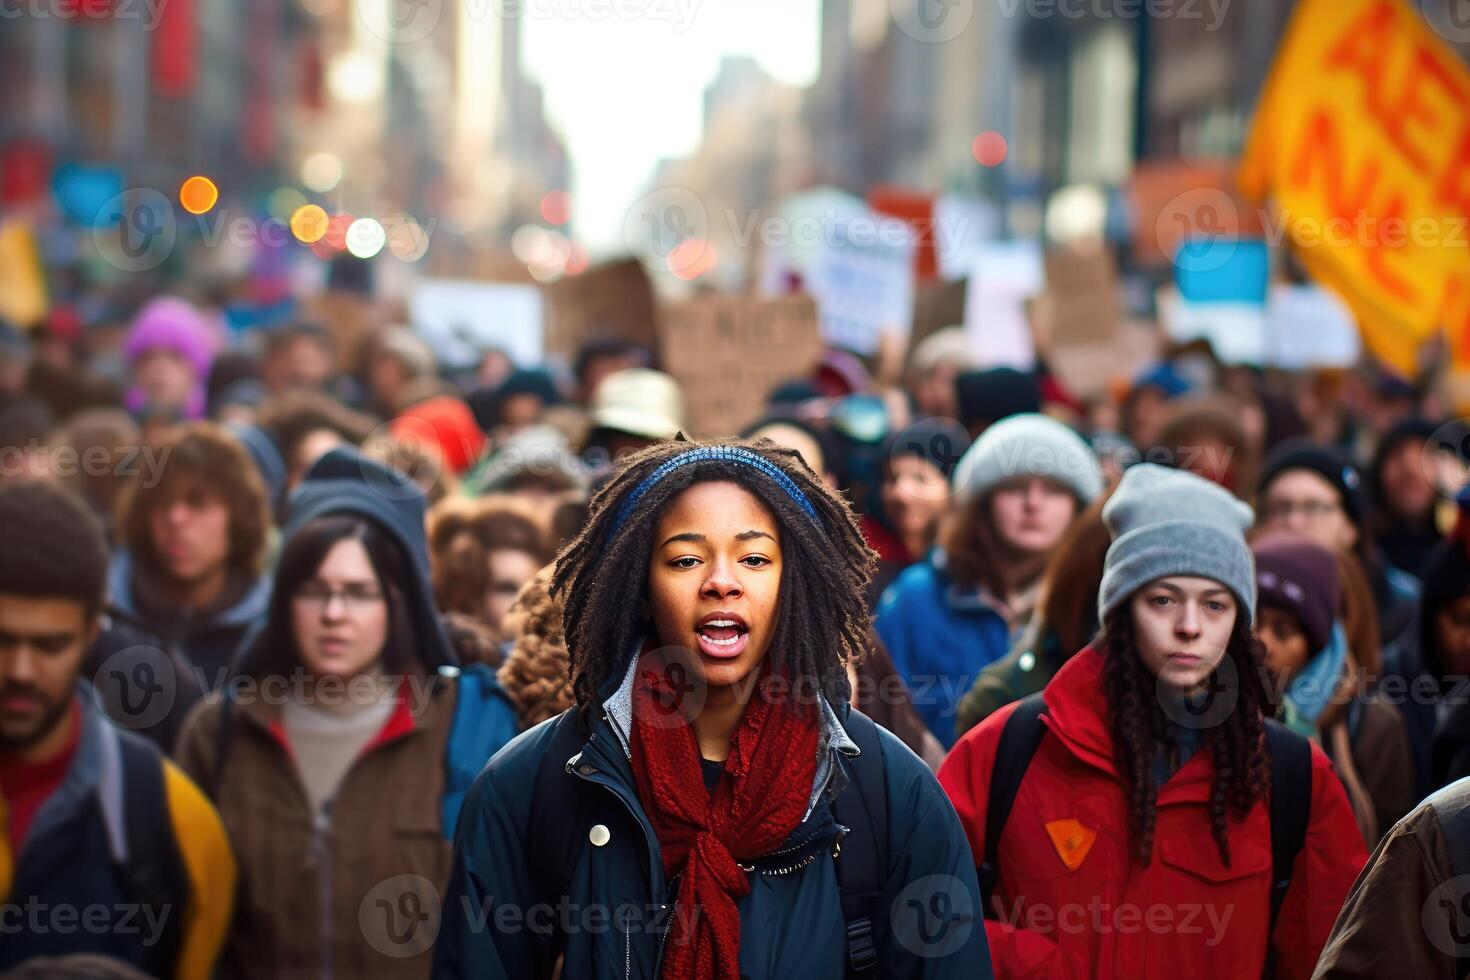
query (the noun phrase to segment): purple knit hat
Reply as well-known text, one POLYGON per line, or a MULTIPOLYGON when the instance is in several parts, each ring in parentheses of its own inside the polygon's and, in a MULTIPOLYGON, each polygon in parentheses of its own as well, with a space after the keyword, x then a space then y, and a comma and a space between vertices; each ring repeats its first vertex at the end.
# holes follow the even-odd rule
POLYGON ((1280 608, 1296 616, 1307 636, 1313 653, 1325 648, 1330 639, 1333 625, 1337 618, 1342 591, 1337 556, 1331 551, 1302 536, 1285 532, 1265 535, 1253 544, 1260 604, 1280 608))
MULTIPOLYGON (((130 366, 150 350, 163 349, 174 351, 190 363, 196 376, 196 386, 183 410, 188 417, 201 417, 204 410, 204 387, 215 353, 215 344, 211 329, 202 315, 187 301, 173 297, 162 297, 147 303, 134 319, 124 343, 123 352, 130 366)), ((146 408, 141 390, 133 388, 126 395, 127 406, 135 412, 146 408)))

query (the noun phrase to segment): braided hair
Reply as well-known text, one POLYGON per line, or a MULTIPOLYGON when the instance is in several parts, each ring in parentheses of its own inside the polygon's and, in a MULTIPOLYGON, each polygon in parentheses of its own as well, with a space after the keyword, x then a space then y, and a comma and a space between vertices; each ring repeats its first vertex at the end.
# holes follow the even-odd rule
POLYGON ((782 568, 776 629, 767 655, 774 666, 787 668, 795 684, 810 685, 835 704, 851 697, 845 664, 868 651, 870 623, 865 594, 876 567, 876 555, 866 544, 847 500, 824 484, 796 452, 763 438, 752 441, 668 441, 643 449, 621 460, 609 482, 592 497, 587 522, 556 558, 550 593, 565 602, 563 617, 574 696, 579 705, 590 703, 610 677, 623 673, 633 646, 653 628, 647 612, 648 568, 656 525, 665 506, 682 491, 698 482, 724 481, 739 484, 771 511, 781 529, 782 568), (705 458, 672 467, 660 477, 645 483, 661 466, 690 451, 724 446, 749 451, 776 469, 772 471, 726 459, 705 458), (813 509, 810 513, 778 480, 783 474, 813 509))
MULTIPOLYGON (((1153 764, 1161 749, 1177 758, 1177 742, 1158 695, 1158 683, 1138 654, 1133 617, 1126 601, 1111 611, 1104 623, 1099 647, 1104 653, 1104 685, 1109 707, 1116 766, 1127 784, 1130 830, 1137 858, 1146 866, 1151 862, 1156 818, 1157 789, 1153 776, 1153 764)), ((1242 820, 1270 791, 1270 765, 1264 742, 1265 718, 1276 713, 1263 681, 1264 648, 1253 636, 1247 616, 1238 614, 1224 653, 1234 667, 1236 702, 1227 716, 1207 732, 1201 750, 1211 752, 1215 773, 1209 799, 1211 830, 1223 863, 1229 867, 1228 819, 1242 820)), ((1218 667, 1210 682, 1218 680, 1218 667)))

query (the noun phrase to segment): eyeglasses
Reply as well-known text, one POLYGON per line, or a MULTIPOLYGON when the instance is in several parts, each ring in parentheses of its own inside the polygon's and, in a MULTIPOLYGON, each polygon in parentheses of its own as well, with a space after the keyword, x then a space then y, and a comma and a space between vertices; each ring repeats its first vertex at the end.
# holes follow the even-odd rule
POLYGON ((1264 511, 1268 520, 1288 520, 1294 512, 1299 512, 1309 521, 1321 520, 1330 514, 1342 512, 1338 504, 1312 500, 1301 501, 1283 500, 1267 501, 1264 511))
POLYGON ((371 607, 383 601, 383 593, 377 586, 352 584, 340 589, 333 589, 321 583, 312 582, 304 585, 298 589, 293 598, 296 603, 304 607, 317 610, 322 610, 329 606, 333 598, 341 598, 345 607, 352 612, 358 612, 371 607))

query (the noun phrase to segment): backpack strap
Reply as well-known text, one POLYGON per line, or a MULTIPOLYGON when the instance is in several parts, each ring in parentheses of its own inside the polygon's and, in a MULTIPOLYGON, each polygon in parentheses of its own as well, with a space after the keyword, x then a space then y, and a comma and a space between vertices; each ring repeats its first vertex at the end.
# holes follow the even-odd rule
POLYGON ((206 792, 212 804, 219 806, 221 788, 224 784, 223 777, 228 757, 234 719, 235 705, 232 685, 226 684, 221 692, 220 710, 215 739, 214 765, 209 775, 209 785, 201 788, 206 792))
POLYGON ((184 910, 191 897, 187 874, 174 832, 167 797, 163 757, 153 744, 134 734, 120 729, 116 733, 122 772, 122 799, 124 830, 127 852, 118 869, 130 896, 139 906, 152 908, 167 926, 156 948, 149 953, 159 963, 173 964, 181 945, 184 910))
POLYGON ((1272 877, 1270 923, 1266 976, 1275 976, 1274 934, 1284 899, 1291 883, 1295 862, 1305 843, 1309 825, 1312 797, 1312 766, 1311 745, 1308 739, 1272 719, 1266 719, 1266 744, 1271 766, 1270 822, 1272 854, 1272 877))
POLYGON ((1041 694, 1037 693, 1020 700, 1003 725, 994 759, 987 801, 984 858, 977 870, 984 914, 988 918, 994 918, 996 913, 991 900, 999 881, 999 865, 998 852, 1003 831, 1021 783, 1046 731, 1043 719, 1047 707, 1041 694))
POLYGON ((849 708, 842 724, 859 751, 857 757, 843 758, 851 792, 839 793, 832 805, 834 819, 848 829, 838 845, 835 866, 848 950, 848 976, 857 980, 869 980, 877 975, 878 955, 873 933, 877 904, 888 876, 888 808, 886 778, 881 740, 876 723, 859 711, 849 708))

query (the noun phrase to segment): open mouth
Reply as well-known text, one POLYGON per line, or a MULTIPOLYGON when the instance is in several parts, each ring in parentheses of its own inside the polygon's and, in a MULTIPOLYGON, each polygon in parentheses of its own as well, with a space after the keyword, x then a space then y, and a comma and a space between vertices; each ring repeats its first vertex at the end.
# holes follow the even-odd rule
POLYGON ((744 650, 748 641, 749 629, 742 618, 734 614, 721 612, 708 615, 696 625, 695 630, 701 651, 707 656, 722 659, 738 657, 744 650))

